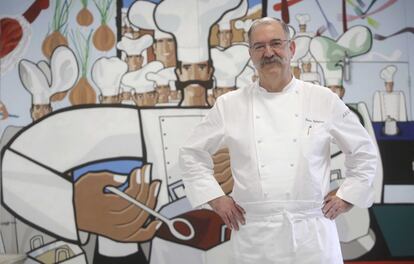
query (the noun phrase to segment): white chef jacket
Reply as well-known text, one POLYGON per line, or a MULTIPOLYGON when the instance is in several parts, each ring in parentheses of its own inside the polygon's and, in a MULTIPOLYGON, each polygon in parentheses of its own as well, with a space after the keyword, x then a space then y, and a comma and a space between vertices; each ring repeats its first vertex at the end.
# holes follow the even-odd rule
POLYGON ((377 152, 372 141, 358 119, 340 99, 337 95, 326 88, 301 81, 294 78, 280 93, 269 93, 256 82, 248 87, 220 96, 203 121, 196 127, 187 141, 180 149, 180 160, 187 196, 193 206, 199 206, 224 194, 213 175, 213 164, 211 155, 224 146, 229 148, 232 172, 234 178, 233 199, 246 210, 246 225, 231 235, 234 244, 236 263, 295 263, 342 263, 339 243, 334 222, 323 217, 321 211, 323 200, 329 189, 330 175, 330 144, 333 139, 346 156, 346 179, 337 192, 337 196, 359 207, 370 207, 374 199, 373 180, 376 170, 377 152))

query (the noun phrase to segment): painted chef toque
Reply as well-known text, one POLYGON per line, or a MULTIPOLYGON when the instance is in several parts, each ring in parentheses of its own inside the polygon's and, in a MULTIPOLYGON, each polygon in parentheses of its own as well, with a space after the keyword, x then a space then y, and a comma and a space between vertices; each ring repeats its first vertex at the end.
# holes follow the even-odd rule
POLYGON ((167 86, 171 83, 169 82, 175 82, 176 78, 177 80, 174 70, 176 68, 172 67, 168 67, 160 70, 156 72, 149 72, 146 74, 146 78, 151 81, 156 82, 154 83, 158 86, 167 86))
POLYGON ((41 61, 37 64, 25 59, 19 63, 19 74, 23 85, 32 95, 32 103, 35 105, 41 105, 50 104, 50 97, 56 93, 66 91, 73 87, 75 84, 79 75, 79 70, 75 55, 67 46, 60 46, 53 51, 50 60, 50 65, 45 61, 41 61))
POLYGON ((153 39, 151 35, 147 34, 145 34, 137 39, 133 39, 126 36, 122 37, 121 41, 118 42, 117 47, 120 50, 124 51, 128 56, 135 55, 141 55, 142 52, 153 44, 153 39))
POLYGON ((322 68, 324 74, 326 86, 335 85, 342 86, 343 80, 343 66, 347 59, 361 55, 369 51, 372 45, 372 34, 370 30, 363 26, 354 26, 347 31, 336 41, 324 36, 319 36, 312 39, 310 45, 310 51, 312 55, 322 68))
POLYGON ((151 92, 155 90, 154 86, 155 84, 154 82, 147 79, 146 77, 147 73, 152 72, 156 72, 162 69, 163 68, 163 64, 161 62, 157 61, 153 61, 145 65, 140 69, 136 71, 126 73, 123 77, 122 80, 123 85, 128 86, 134 89, 136 93, 142 93, 151 92))
POLYGON ((219 30, 231 30, 231 24, 232 20, 233 20, 244 17, 247 13, 248 9, 248 1, 246 0, 242 0, 242 2, 234 9, 230 10, 223 15, 225 16, 222 17, 218 23, 219 30))
POLYGON ((129 11, 128 16, 131 23, 135 26, 142 29, 154 30, 154 38, 157 39, 169 38, 173 38, 173 36, 160 30, 156 25, 154 19, 154 10, 156 6, 153 2, 139 0, 134 2, 129 11))
POLYGON ((397 71, 397 67, 393 65, 389 65, 387 66, 381 70, 380 75, 381 79, 382 79, 387 83, 393 82, 394 76, 397 71))
POLYGON ((301 14, 296 14, 296 16, 295 17, 299 24, 300 32, 306 32, 306 26, 307 24, 310 20, 310 16, 309 14, 305 14, 299 13, 301 14))
POLYGON ((97 60, 92 67, 92 79, 95 84, 101 92, 102 96, 111 96, 118 95, 122 76, 127 72, 128 67, 126 63, 120 59, 116 57, 112 57, 108 58, 106 57, 102 57, 97 60))
POLYGON ((162 31, 170 33, 174 35, 177 42, 177 60, 188 63, 197 63, 209 60, 209 35, 211 26, 218 21, 222 14, 231 9, 236 7, 240 4, 241 0, 230 0, 226 1, 218 0, 182 0, 178 1, 172 0, 165 0, 156 6, 154 13, 155 20, 157 25, 162 31))
POLYGON ((216 83, 216 87, 236 87, 236 80, 237 76, 241 73, 246 66, 249 60, 248 46, 242 44, 238 44, 230 47, 226 49, 222 50, 215 48, 211 49, 211 54, 215 70, 214 75, 216 83))

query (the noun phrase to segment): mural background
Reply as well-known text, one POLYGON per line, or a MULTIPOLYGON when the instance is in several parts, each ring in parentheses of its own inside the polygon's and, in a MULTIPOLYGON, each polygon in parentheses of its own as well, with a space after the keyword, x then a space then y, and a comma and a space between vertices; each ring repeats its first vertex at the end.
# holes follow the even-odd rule
MULTIPOLYGON (((411 44, 414 40, 414 2, 408 0, 348 1, 309 0, 271 1, 248 0, 209 1, 203 4, 199 1, 165 0, 161 9, 160 1, 76 1, 17 1, 0 3, 1 32, 0 127, 2 153, 0 227, 0 259, 8 257, 29 263, 54 263, 58 260, 76 263, 227 263, 230 233, 208 208, 192 210, 185 196, 177 162, 177 150, 191 129, 204 115, 220 94, 243 87, 254 79, 254 68, 248 60, 245 32, 253 19, 266 15, 284 19, 293 28, 292 35, 302 45, 292 66, 305 73, 305 63, 310 63, 310 74, 297 77, 315 79, 328 87, 327 79, 333 76, 345 90, 343 100, 359 112, 366 127, 377 143, 381 154, 382 170, 376 181, 376 203, 368 210, 353 210, 347 216, 337 220, 344 257, 348 263, 414 263, 414 144, 413 101, 414 51, 411 44), (64 22, 61 29, 66 37, 68 49, 62 48, 52 56, 52 75, 57 77, 41 85, 30 65, 48 59, 42 51, 42 45, 57 19, 64 22), (121 189, 165 217, 186 219, 194 229, 194 235, 188 240, 177 238, 165 222, 114 195, 97 188, 111 184, 122 185, 121 189), (356 53, 349 58, 332 58, 312 44, 318 42, 318 31, 336 50, 356 53), (17 19, 24 30, 20 42, 22 52, 8 53, 8 41, 16 41, 16 29, 4 23, 6 17, 17 19), (94 20, 87 26, 80 26, 77 17, 84 2, 94 20), (166 17, 171 14, 192 27, 170 32, 175 19, 166 17), (40 13, 31 23, 23 22, 33 4, 40 13), (100 42, 93 36, 102 23, 102 14, 107 25, 100 42), (349 16, 345 33, 342 16, 343 4, 349 16), (31 114, 32 105, 44 105, 35 116, 31 114), (385 93, 386 83, 393 83, 393 92, 385 93), (83 75, 90 86, 76 84, 83 75), (362 40, 372 44, 362 52, 362 40), (374 111, 386 112, 385 116, 375 117, 374 111), (305 21, 307 30, 300 31, 300 24, 305 21), (118 218, 114 217, 114 211, 124 213, 118 218), (199 47, 198 52, 192 53, 193 47, 199 47), (364 39, 362 32, 370 32, 364 39)), ((226 193, 231 192, 232 181, 227 151, 223 149, 215 155, 215 175, 226 193)), ((341 184, 342 157, 337 155, 333 159, 332 188, 341 184)), ((183 222, 176 227, 182 234, 191 235, 191 229, 183 222)), ((88 15, 82 14, 83 22, 88 23, 88 15)))

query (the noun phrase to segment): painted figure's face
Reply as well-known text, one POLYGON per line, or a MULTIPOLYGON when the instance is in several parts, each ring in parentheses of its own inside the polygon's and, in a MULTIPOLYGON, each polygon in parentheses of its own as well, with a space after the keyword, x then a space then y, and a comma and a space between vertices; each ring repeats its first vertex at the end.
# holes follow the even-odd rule
POLYGON ((162 62, 165 67, 174 67, 176 64, 176 47, 174 39, 170 38, 164 38, 162 39, 157 39, 155 43, 154 44, 154 52, 157 60, 162 62))
POLYGON ((126 61, 128 65, 128 71, 135 71, 141 68, 143 63, 143 57, 140 55, 130 55, 126 57, 126 61))
POLYGON ((229 47, 231 45, 232 37, 233 37, 232 32, 231 30, 222 30, 217 33, 217 35, 219 42, 219 46, 225 48, 229 47))
POLYGON ((135 102, 137 106, 155 106, 157 102, 158 98, 158 95, 156 91, 150 91, 152 92, 139 93, 135 93, 134 98, 134 102, 135 102))

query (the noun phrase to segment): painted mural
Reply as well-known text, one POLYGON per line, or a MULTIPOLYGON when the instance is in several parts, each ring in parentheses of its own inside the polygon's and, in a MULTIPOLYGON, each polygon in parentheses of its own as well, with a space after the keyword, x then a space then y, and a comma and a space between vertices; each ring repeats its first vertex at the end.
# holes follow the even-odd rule
MULTIPOLYGON (((289 24, 291 37, 296 43, 296 52, 291 65, 296 78, 323 85, 339 95, 358 117, 379 148, 379 168, 375 182, 375 204, 369 209, 354 208, 336 220, 345 263, 414 263, 414 133, 413 110, 414 94, 410 79, 414 74, 414 51, 410 45, 414 40, 414 2, 407 0, 138 0, 16 0, 0 2, 0 144, 1 152, 0 263, 93 263, 97 264, 114 263, 229 263, 230 240, 231 232, 209 206, 192 209, 186 197, 178 162, 178 148, 220 95, 238 89, 243 89, 257 78, 254 67, 249 59, 247 33, 254 20, 263 16, 277 17, 289 24)), ((228 149, 221 149, 213 156, 215 177, 226 194, 231 194, 233 183, 228 149)), ((333 141, 331 148, 331 189, 336 189, 344 180, 344 155, 333 141)))

